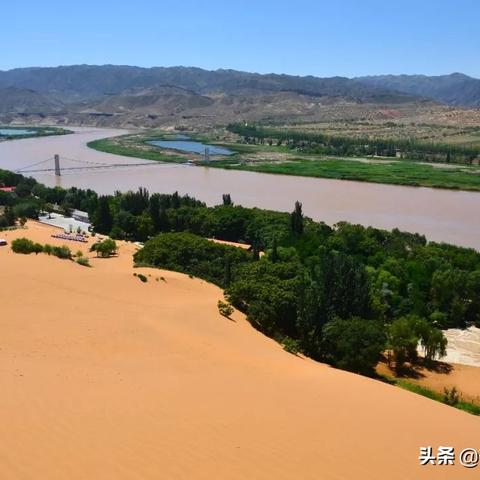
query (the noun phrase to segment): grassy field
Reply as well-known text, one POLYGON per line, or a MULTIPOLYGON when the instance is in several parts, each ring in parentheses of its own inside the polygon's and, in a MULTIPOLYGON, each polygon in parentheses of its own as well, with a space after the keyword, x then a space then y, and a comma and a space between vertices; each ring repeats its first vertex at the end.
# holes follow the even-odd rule
MULTIPOLYGON (((284 146, 268 145, 252 145, 224 142, 209 142, 235 151, 233 156, 220 160, 214 160, 208 163, 209 167, 232 169, 265 173, 349 180, 389 184, 476 191, 480 191, 480 167, 465 165, 428 164, 409 160, 344 158, 302 154, 300 159, 298 153, 284 146)), ((149 133, 137 134, 99 140, 88 143, 89 147, 103 152, 132 157, 164 162, 183 163, 189 160, 195 160, 200 165, 204 165, 200 155, 188 154, 160 148, 147 144, 147 140, 173 137, 159 132, 149 133)), ((194 136, 196 140, 208 142, 207 138, 194 136)))
POLYGON ((388 162, 390 161, 371 163, 348 159, 335 159, 330 158, 322 160, 313 160, 297 159, 275 163, 262 162, 240 163, 229 160, 218 162, 211 162, 210 166, 222 168, 278 174, 361 181, 390 184, 480 191, 480 169, 473 167, 444 167, 408 161, 388 162))
POLYGON ((87 144, 88 147, 102 152, 136 158, 165 162, 182 163, 186 161, 184 157, 173 155, 168 155, 161 149, 147 145, 143 142, 136 144, 125 143, 122 141, 122 137, 116 137, 111 139, 107 138, 94 141, 87 144))

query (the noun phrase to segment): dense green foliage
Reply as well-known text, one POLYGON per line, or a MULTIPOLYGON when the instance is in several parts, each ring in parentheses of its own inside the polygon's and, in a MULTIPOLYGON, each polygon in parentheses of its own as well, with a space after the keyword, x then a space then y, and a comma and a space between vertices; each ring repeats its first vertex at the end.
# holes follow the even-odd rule
MULTIPOLYGON (((299 342, 301 351, 315 358, 322 358, 344 368, 371 373, 374 361, 386 346, 387 326, 404 316, 416 315, 421 328, 414 333, 415 345, 420 342, 424 347, 429 360, 442 355, 444 339, 438 328, 463 327, 470 323, 479 324, 480 302, 480 255, 474 250, 434 243, 427 243, 424 237, 395 230, 391 232, 342 223, 332 229, 303 217, 299 203, 290 215, 226 205, 208 208, 200 204, 166 209, 162 215, 162 227, 178 233, 164 233, 150 240, 136 256, 137 263, 172 269, 204 278, 226 288, 227 297, 234 306, 245 312, 256 327, 281 341, 287 337, 299 342), (252 242, 251 252, 212 243, 198 236, 212 236, 213 231, 220 239, 252 242), (346 336, 335 325, 345 326, 340 322, 350 322, 352 336, 346 336), (267 253, 261 259, 255 254, 254 241, 267 253), (348 357, 348 350, 363 354, 348 357), (370 344, 371 350, 361 347, 370 344)), ((149 208, 145 199, 145 210, 137 213, 136 219, 145 216, 149 208)), ((118 199, 111 197, 114 210, 118 199)))
POLYGON ((445 345, 440 329, 480 324, 480 254, 474 250, 426 241, 423 236, 394 230, 390 232, 341 222, 333 228, 304 217, 301 204, 297 203, 291 214, 235 206, 230 196, 224 195, 222 205, 210 207, 188 196, 151 194, 144 190, 99 197, 92 191, 48 189, 20 176, 8 180, 21 187, 6 199, 14 208, 22 202, 44 202, 54 196, 68 205, 84 204, 90 213, 96 231, 116 238, 146 242, 145 247, 135 255, 135 263, 175 270, 205 279, 225 288, 228 301, 246 314, 253 325, 281 342, 288 337, 305 354, 354 371, 370 373, 381 352, 389 346, 400 362, 414 361, 413 344, 422 343, 429 361, 441 356, 445 345), (205 237, 250 244, 250 251, 209 241, 205 237))
POLYGON ((164 233, 148 241, 143 249, 137 252, 134 257, 136 264, 140 265, 158 267, 178 271, 200 277, 217 284, 224 285, 227 269, 234 272, 238 264, 250 262, 252 255, 241 249, 213 242, 189 233, 164 233))
POLYGON ((5 211, 4 216, 0 215, 0 227, 10 226, 14 224, 16 218, 28 218, 37 219, 41 211, 49 212, 54 211, 54 204, 60 212, 67 212, 73 209, 78 209, 89 213, 93 213, 97 207, 98 198, 96 193, 91 190, 81 190, 74 187, 67 190, 59 187, 49 188, 37 182, 32 178, 28 178, 10 171, 0 170, 0 187, 15 187, 15 191, 12 193, 0 191, 0 207, 5 207, 5 211))
POLYGON ((343 369, 349 370, 369 375, 374 374, 374 367, 378 361, 379 353, 383 351, 385 344, 385 335, 383 327, 378 321, 361 319, 356 316, 348 320, 335 319, 325 325, 323 329, 323 349, 325 358, 333 364, 343 369))
POLYGON ((405 362, 413 363, 417 360, 418 354, 417 348, 420 343, 424 351, 425 359, 426 364, 432 363, 437 357, 445 356, 447 341, 440 329, 425 319, 414 315, 409 316, 398 318, 391 323, 388 328, 388 346, 394 356, 396 369, 401 370, 405 362))
POLYGON ((227 128, 232 132, 243 137, 246 143, 275 143, 279 145, 285 144, 289 148, 302 152, 344 156, 365 156, 374 155, 390 157, 396 157, 398 152, 403 156, 416 160, 452 163, 470 163, 480 155, 480 147, 467 147, 458 145, 434 143, 422 143, 415 139, 399 139, 361 138, 334 136, 327 135, 317 132, 313 133, 300 131, 258 126, 254 124, 231 124, 227 128))

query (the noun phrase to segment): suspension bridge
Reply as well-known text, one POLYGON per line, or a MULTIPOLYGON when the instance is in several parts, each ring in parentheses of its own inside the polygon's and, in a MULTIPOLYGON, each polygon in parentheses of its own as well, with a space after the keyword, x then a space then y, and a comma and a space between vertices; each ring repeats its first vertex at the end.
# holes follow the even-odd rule
POLYGON ((15 173, 41 173, 54 172, 56 176, 61 176, 62 172, 77 171, 85 171, 101 169, 114 169, 126 167, 139 167, 144 166, 167 165, 167 164, 160 162, 155 162, 151 161, 147 162, 123 163, 105 163, 74 159, 58 155, 54 155, 54 156, 20 168, 15 170, 15 173))

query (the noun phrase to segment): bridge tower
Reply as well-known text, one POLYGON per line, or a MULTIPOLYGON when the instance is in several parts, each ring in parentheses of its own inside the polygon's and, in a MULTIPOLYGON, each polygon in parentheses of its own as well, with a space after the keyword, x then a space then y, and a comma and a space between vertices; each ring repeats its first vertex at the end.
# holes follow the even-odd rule
POLYGON ((57 154, 54 155, 55 172, 55 176, 61 176, 60 160, 60 156, 57 154))

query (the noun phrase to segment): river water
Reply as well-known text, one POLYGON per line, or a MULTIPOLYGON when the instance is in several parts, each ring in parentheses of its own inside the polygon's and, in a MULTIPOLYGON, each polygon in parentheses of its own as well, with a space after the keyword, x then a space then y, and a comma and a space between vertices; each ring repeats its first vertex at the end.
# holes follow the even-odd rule
MULTIPOLYGON (((387 185, 350 181, 275 175, 250 172, 232 171, 213 168, 153 162, 138 167, 126 166, 114 169, 78 170, 65 170, 59 180, 50 172, 28 174, 49 186, 60 185, 66 187, 74 186, 93 189, 100 193, 111 193, 117 190, 135 189, 142 186, 153 192, 189 194, 212 205, 220 203, 223 193, 230 193, 235 203, 250 207, 254 206, 281 211, 291 211, 296 200, 302 201, 305 215, 330 224, 343 220, 388 229, 398 228, 402 230, 423 233, 431 240, 447 242, 480 249, 480 234, 479 211, 480 193, 387 185)), ((74 128, 76 134, 0 142, 0 168, 15 170, 51 158, 55 154, 60 154, 62 167, 81 167, 77 160, 107 164, 120 164, 145 163, 147 161, 98 152, 90 149, 85 145, 91 140, 124 134, 123 130, 89 128, 74 128)), ((53 168, 53 159, 43 166, 53 168)))

